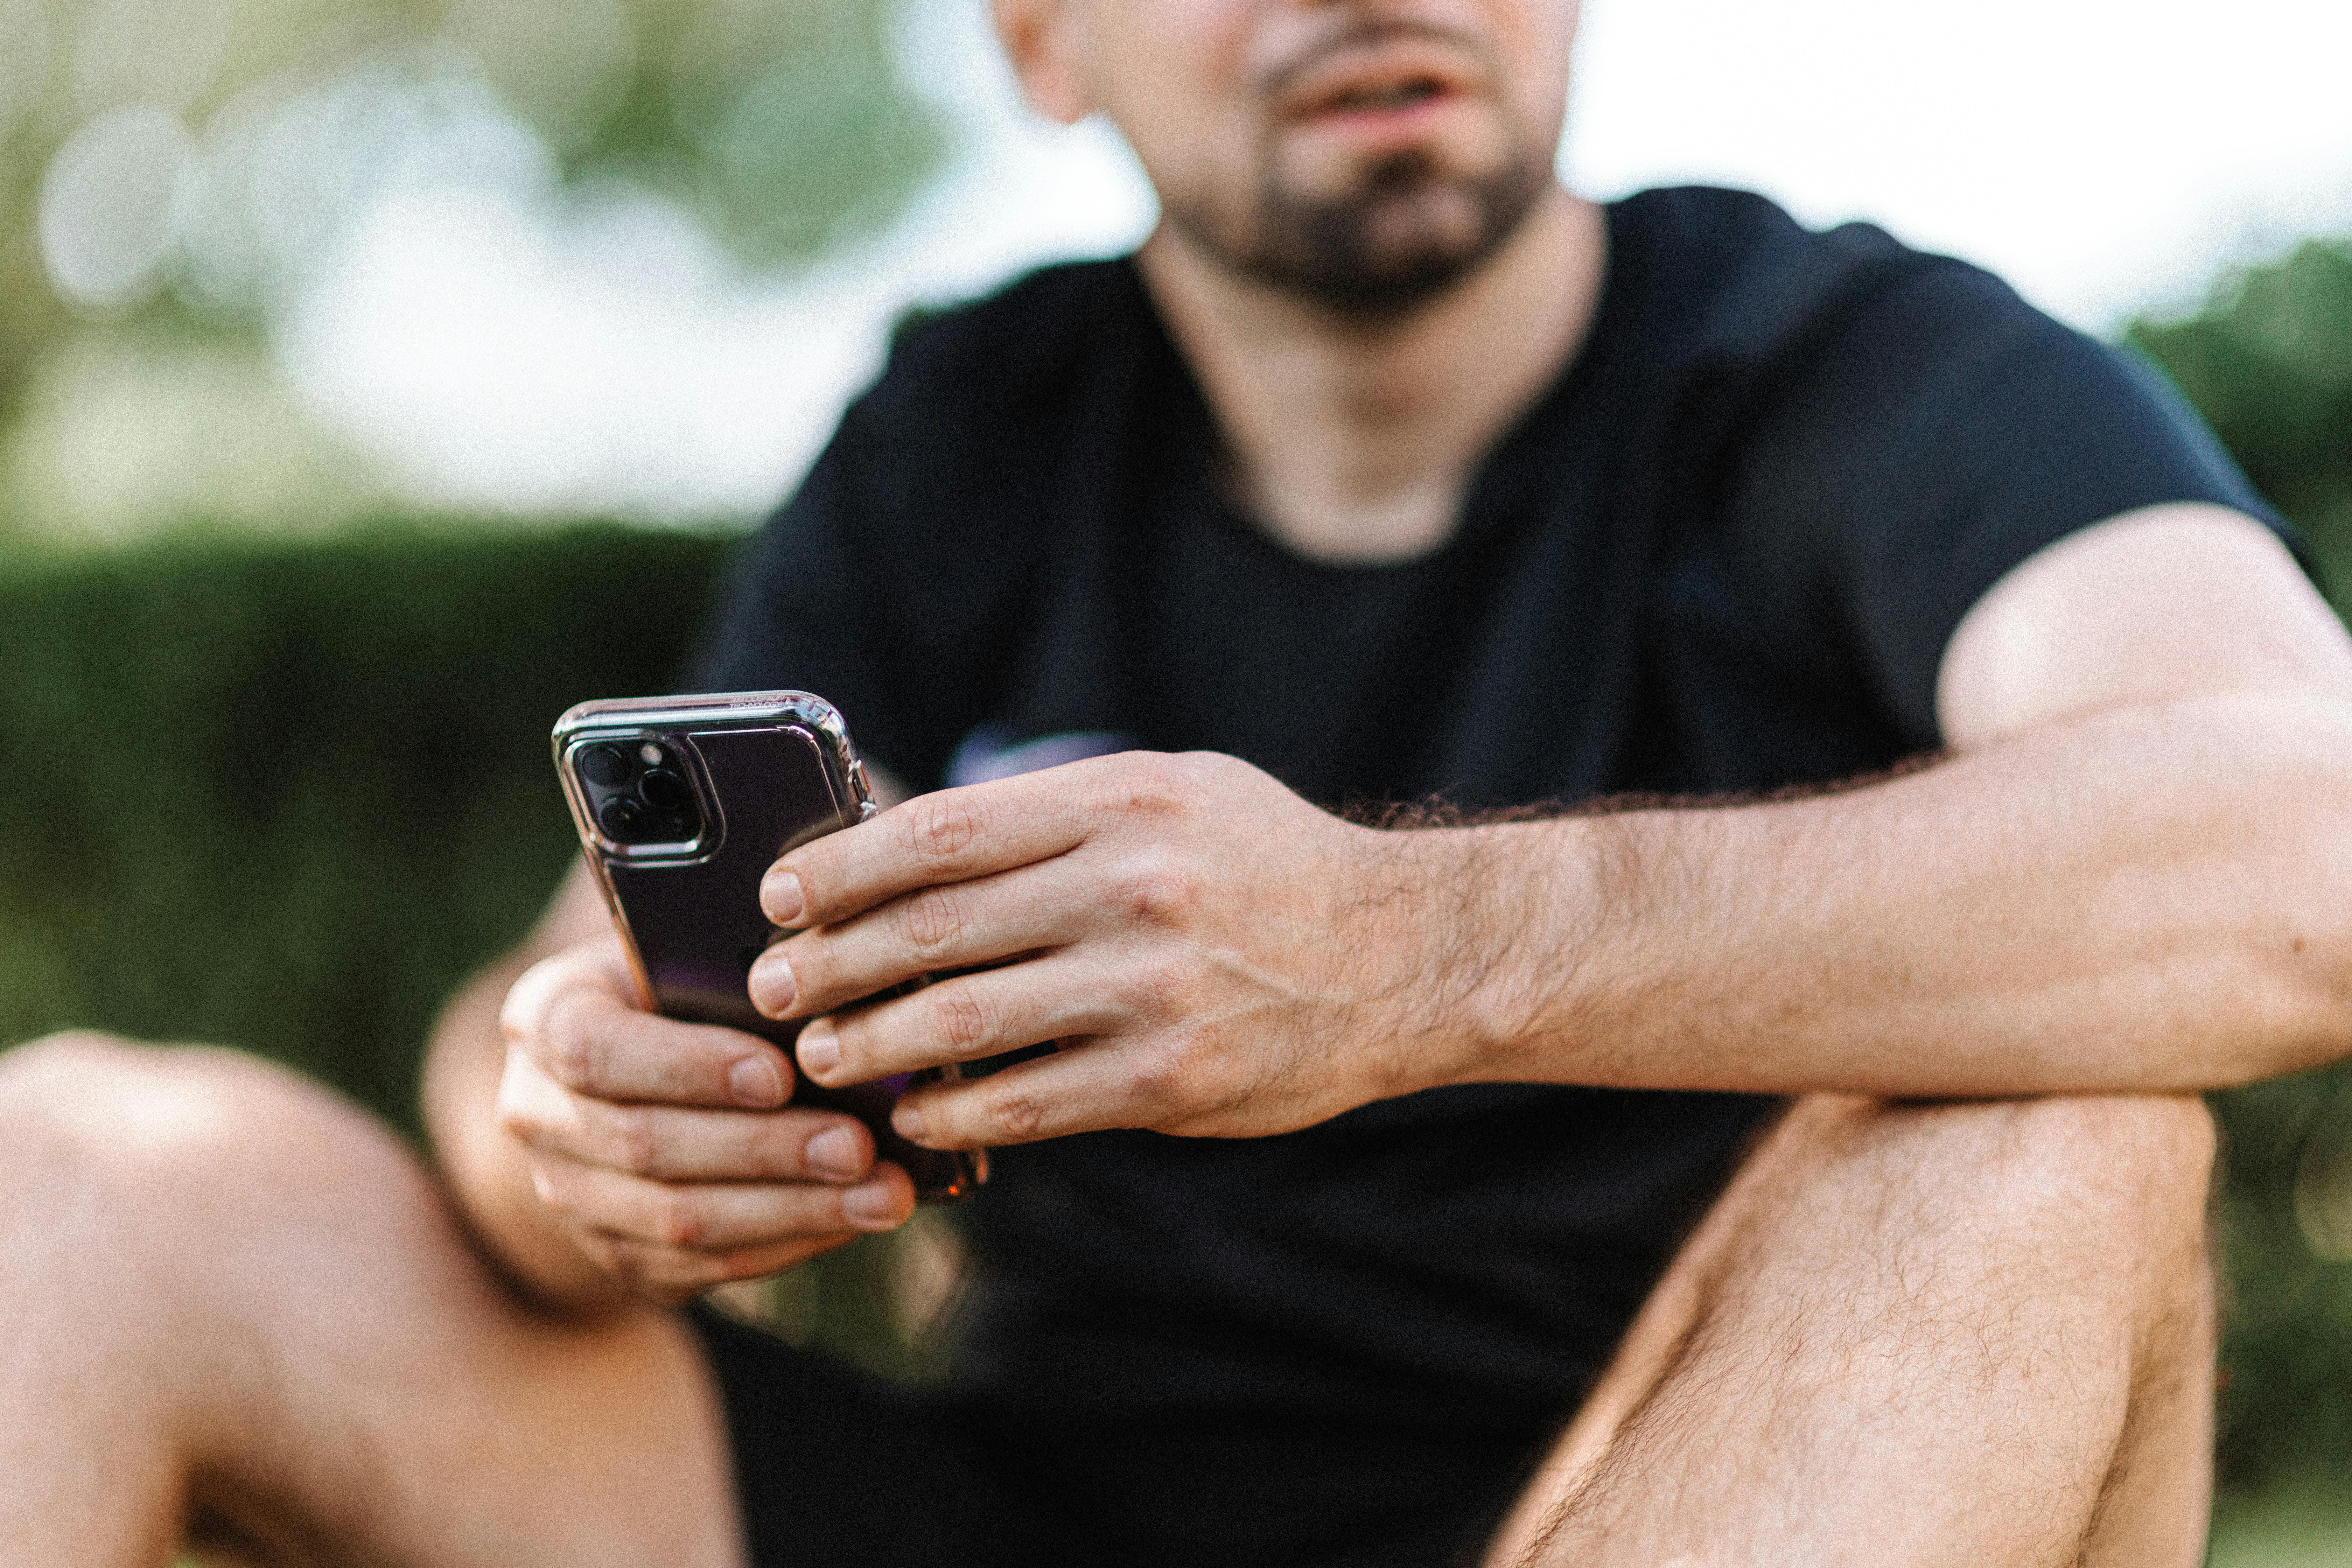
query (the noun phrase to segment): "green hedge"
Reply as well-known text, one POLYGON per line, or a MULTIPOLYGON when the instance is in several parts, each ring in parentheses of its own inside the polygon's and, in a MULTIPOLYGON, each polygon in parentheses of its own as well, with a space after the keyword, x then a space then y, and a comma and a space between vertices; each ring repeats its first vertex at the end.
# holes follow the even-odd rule
POLYGON ((707 539, 603 529, 536 538, 392 531, 324 544, 187 539, 131 552, 0 559, 0 1042, 82 1023, 150 1037, 234 1040, 320 1074, 412 1130, 415 1050, 436 1006, 465 973, 521 932, 575 850, 548 759, 547 731, 567 705, 585 698, 664 690, 707 591, 716 546, 707 539))
POLYGON ((2352 590, 2352 241, 2312 241, 2274 262, 2232 273, 2200 310, 2180 318, 2141 323, 2130 332, 2130 341, 2163 366, 2200 407, 2255 483, 2314 537, 2340 596, 2352 590))

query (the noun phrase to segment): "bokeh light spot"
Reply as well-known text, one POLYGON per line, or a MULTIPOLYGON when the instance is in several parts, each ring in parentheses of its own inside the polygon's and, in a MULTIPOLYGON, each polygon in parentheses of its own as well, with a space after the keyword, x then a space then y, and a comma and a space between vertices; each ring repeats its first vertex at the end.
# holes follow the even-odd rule
POLYGON ((61 146, 46 171, 39 203, 38 230, 42 258, 60 299, 87 312, 110 313, 135 305, 155 290, 169 260, 194 176, 194 147, 176 116, 158 107, 138 107, 114 110, 89 122, 61 146))

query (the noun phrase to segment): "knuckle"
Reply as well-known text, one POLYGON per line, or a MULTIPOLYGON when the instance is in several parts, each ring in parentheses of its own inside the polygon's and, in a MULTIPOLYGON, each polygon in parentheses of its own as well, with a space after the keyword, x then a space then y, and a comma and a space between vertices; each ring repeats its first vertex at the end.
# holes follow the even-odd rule
POLYGON ((1128 982, 1133 1006, 1147 1016, 1165 1022, 1182 1019, 1191 1014, 1197 987, 1197 968, 1189 959, 1171 956, 1140 963, 1129 972, 1128 982))
POLYGON ((581 1215, 581 1205, 571 1184, 557 1177, 542 1167, 536 1167, 533 1173, 534 1193, 542 1208, 562 1219, 577 1220, 581 1215))
POLYGON ((1162 753, 1140 752, 1123 757, 1114 777, 1117 803, 1127 814, 1151 818, 1181 816, 1189 813, 1198 802, 1200 784, 1193 768, 1180 757, 1162 753))
POLYGON ((1163 847, 1154 847, 1133 857, 1126 867, 1122 881, 1123 900, 1130 919, 1139 923, 1159 926, 1180 925, 1197 907, 1202 887, 1187 858, 1163 847))
POLYGON ((1193 1075, 1189 1051, 1182 1041, 1152 1046, 1134 1052, 1128 1069, 1129 1093, 1139 1105, 1149 1111, 1161 1110, 1179 1102, 1193 1075))
POLYGON ((981 816, 962 791, 945 791, 924 797, 911 804, 908 817, 908 848, 919 862, 929 866, 952 865, 965 854, 978 838, 982 829, 981 816))
POLYGON ((638 1295, 661 1304, 677 1305, 689 1300, 716 1280, 709 1278, 710 1267, 700 1257, 657 1247, 617 1242, 603 1248, 599 1258, 607 1271, 638 1295))
POLYGON ((523 1143, 536 1146, 544 1140, 547 1129, 543 1119, 536 1109, 513 1095, 501 1094, 494 1106, 495 1124, 509 1136, 523 1143))
POLYGON ((917 955, 929 958, 940 957, 952 949, 964 930, 965 919, 961 898, 950 888, 929 888, 908 897, 902 909, 899 922, 903 940, 917 955))
POLYGON ((682 1249, 696 1248, 708 1232, 708 1224, 695 1195, 668 1186, 659 1190, 652 1200, 650 1227, 654 1239, 664 1246, 682 1249))
POLYGON ((527 1004, 520 994, 521 987, 518 986, 509 992, 500 1005, 498 1021, 501 1038, 509 1045, 520 1045, 528 1039, 537 1020, 527 1009, 527 1004))
POLYGON ((993 1010, 967 986, 953 984, 937 989, 930 999, 932 1035, 940 1043, 960 1053, 980 1047, 990 1038, 994 1022, 993 1010))
POLYGON ((665 1151, 660 1124, 661 1119, 654 1107, 632 1105, 619 1108, 615 1113, 613 1132, 614 1144, 622 1167, 633 1173, 651 1177, 664 1172, 665 1151))
POLYGON ((632 1250, 609 1238, 596 1237, 583 1239, 582 1245, 592 1259, 606 1273, 624 1283, 635 1288, 638 1282, 639 1260, 632 1250))
POLYGON ((1006 1138, 1017 1142, 1034 1138, 1044 1130, 1047 1113, 1046 1100, 1017 1077, 1009 1079, 1001 1077, 989 1079, 982 1106, 990 1125, 1006 1138))
POLYGON ((542 1032, 543 1058, 550 1074, 565 1086, 582 1093, 594 1095, 602 1068, 602 1040, 597 1020, 584 1010, 577 1007, 563 1009, 542 1032))

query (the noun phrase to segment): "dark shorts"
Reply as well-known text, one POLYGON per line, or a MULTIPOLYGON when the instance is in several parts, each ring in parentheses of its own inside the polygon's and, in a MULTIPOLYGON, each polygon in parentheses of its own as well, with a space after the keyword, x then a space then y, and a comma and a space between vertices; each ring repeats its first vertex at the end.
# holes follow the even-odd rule
POLYGON ((1369 1428, 1358 1421, 1310 1432, 1283 1432, 1262 1421, 1213 1425, 1089 1423, 1022 1415, 945 1394, 904 1389, 799 1351, 772 1335, 698 1307, 687 1315, 701 1339, 724 1398, 743 1523, 754 1568, 1150 1568, 1214 1563, 1223 1568, 1444 1568, 1472 1563, 1544 1446, 1519 1435, 1369 1428))

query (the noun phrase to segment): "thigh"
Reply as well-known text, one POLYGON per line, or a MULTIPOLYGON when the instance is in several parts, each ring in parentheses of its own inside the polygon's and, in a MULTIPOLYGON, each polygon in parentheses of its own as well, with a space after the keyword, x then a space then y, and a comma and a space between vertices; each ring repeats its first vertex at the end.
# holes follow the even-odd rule
POLYGON ((136 1562, 184 1517, 238 1561, 571 1567, 658 1562, 688 1568, 736 1568, 741 1560, 723 1421, 713 1380, 692 1333, 674 1315, 647 1309, 592 1324, 551 1321, 512 1295, 476 1255, 427 1169, 387 1130, 316 1086, 249 1058, 79 1040, 34 1047, 0 1067, 0 1184, 44 1198, 0 1218, 0 1298, 22 1355, 0 1370, 0 1440, 19 1485, 0 1485, 0 1523, 16 1542, 55 1542, 47 1561, 136 1562))
POLYGON ((1658 1284, 1601 1379, 1487 1549, 1489 1564, 1607 1560, 1941 1562, 2193 1563, 2199 1559, 2210 1474, 2212 1318, 2205 1222, 2212 1144, 2210 1121, 2196 1100, 2150 1095, 1907 1106, 1822 1096, 1795 1101, 1766 1133, 1658 1284))

